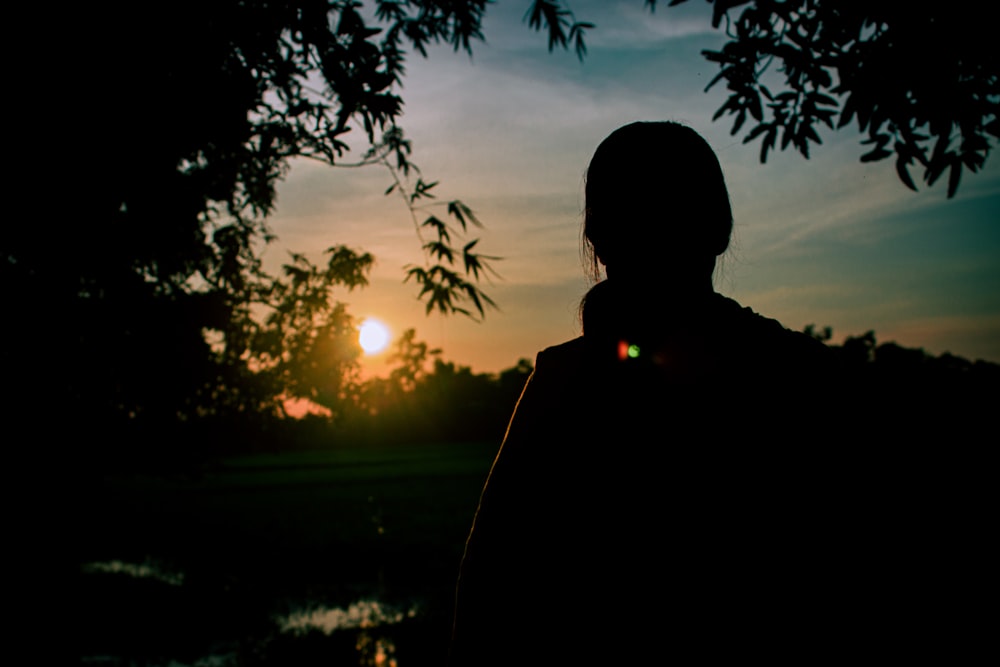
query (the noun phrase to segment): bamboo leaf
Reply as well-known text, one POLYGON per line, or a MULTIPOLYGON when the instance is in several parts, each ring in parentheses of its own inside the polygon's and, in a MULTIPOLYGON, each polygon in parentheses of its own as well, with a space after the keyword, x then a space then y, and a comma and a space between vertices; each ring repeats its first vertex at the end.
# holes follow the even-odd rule
POLYGON ((949 177, 947 196, 949 199, 954 197, 958 187, 961 177, 962 165, 961 161, 956 159, 952 161, 949 177))
POLYGON ((909 157, 904 157, 904 154, 897 150, 896 170, 899 178, 907 187, 913 191, 917 191, 917 188, 909 172, 908 166, 911 161, 909 157))

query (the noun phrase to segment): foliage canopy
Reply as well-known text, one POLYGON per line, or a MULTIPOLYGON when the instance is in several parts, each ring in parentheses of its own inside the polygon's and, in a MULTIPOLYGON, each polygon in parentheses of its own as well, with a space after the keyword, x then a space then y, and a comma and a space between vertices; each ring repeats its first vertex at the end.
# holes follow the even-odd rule
MULTIPOLYGON (((714 0, 712 25, 725 28, 728 41, 719 51, 703 51, 704 57, 720 68, 706 90, 724 81, 730 95, 714 116, 733 116, 732 134, 740 133, 749 117, 757 123, 745 130, 744 144, 759 138, 761 163, 773 148, 792 146, 808 159, 811 145, 821 143, 817 126, 840 129, 855 123, 866 136, 862 163, 894 157, 897 176, 910 189, 917 190, 911 169, 922 169, 922 180, 931 187, 947 172, 948 197, 955 195, 964 169, 976 173, 983 165, 1000 130, 1000 58, 993 42, 991 22, 976 19, 974 7, 959 8, 945 3, 839 2, 827 0, 714 0)), ((650 10, 655 10, 657 0, 645 0, 650 10)), ((670 0, 671 7, 688 0, 670 0)))
MULTIPOLYGON (((260 250, 273 238, 266 222, 275 207, 275 188, 295 158, 346 167, 383 165, 412 215, 421 216, 435 193, 410 158, 411 146, 396 123, 403 105, 398 92, 407 50, 424 54, 433 42, 469 50, 488 2, 381 2, 371 3, 319 0, 221 0, 207 3, 183 0, 168 6, 136 5, 70 8, 52 38, 70 83, 64 90, 75 106, 66 211, 46 224, 19 225, 3 235, 3 294, 35 334, 17 328, 4 332, 4 359, 27 384, 9 390, 19 397, 49 395, 87 421, 166 422, 208 415, 282 412, 277 395, 319 398, 330 406, 350 391, 358 354, 351 317, 337 294, 366 284, 372 257, 347 248, 331 247, 328 267, 316 267, 294 253, 278 278, 263 272, 260 250)), ((478 286, 494 260, 465 235, 481 224, 468 206, 457 200, 441 203, 444 214, 414 221, 424 236, 425 263, 409 267, 408 279, 416 283, 429 310, 482 317, 493 302, 478 286)), ((61 109, 49 120, 54 128, 68 127, 61 109)))

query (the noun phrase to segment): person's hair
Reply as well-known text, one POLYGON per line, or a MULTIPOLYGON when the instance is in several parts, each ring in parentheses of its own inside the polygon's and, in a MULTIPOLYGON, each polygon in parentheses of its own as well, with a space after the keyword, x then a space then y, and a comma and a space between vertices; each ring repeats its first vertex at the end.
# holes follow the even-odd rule
POLYGON ((599 277, 601 263, 610 272, 629 272, 649 276, 666 273, 676 276, 707 269, 710 277, 716 259, 728 246, 733 224, 729 195, 718 159, 706 141, 690 127, 671 121, 635 122, 618 128, 599 144, 586 171, 583 235, 584 245, 583 253, 595 280, 599 277))

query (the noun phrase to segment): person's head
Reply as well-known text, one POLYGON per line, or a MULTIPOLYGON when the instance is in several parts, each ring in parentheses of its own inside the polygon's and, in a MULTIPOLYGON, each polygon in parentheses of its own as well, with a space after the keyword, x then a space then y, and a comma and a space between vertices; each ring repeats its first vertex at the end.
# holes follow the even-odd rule
POLYGON ((728 246, 733 224, 730 200, 718 159, 706 141, 689 127, 671 121, 631 123, 615 130, 596 149, 586 173, 584 225, 585 248, 596 276, 602 263, 608 276, 670 282, 710 282, 716 259, 728 246))

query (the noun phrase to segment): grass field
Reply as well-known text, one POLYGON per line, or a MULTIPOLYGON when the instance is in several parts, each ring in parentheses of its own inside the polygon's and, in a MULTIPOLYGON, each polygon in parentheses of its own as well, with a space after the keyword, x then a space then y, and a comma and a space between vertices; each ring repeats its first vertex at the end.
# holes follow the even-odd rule
POLYGON ((463 546, 480 490, 499 443, 458 443, 414 446, 349 447, 230 458, 191 473, 166 476, 123 475, 88 481, 73 508, 79 533, 77 556, 85 611, 80 634, 80 654, 90 664, 204 665, 395 664, 399 667, 442 664, 454 585, 463 546), (281 631, 289 619, 299 620, 298 631, 281 631))

